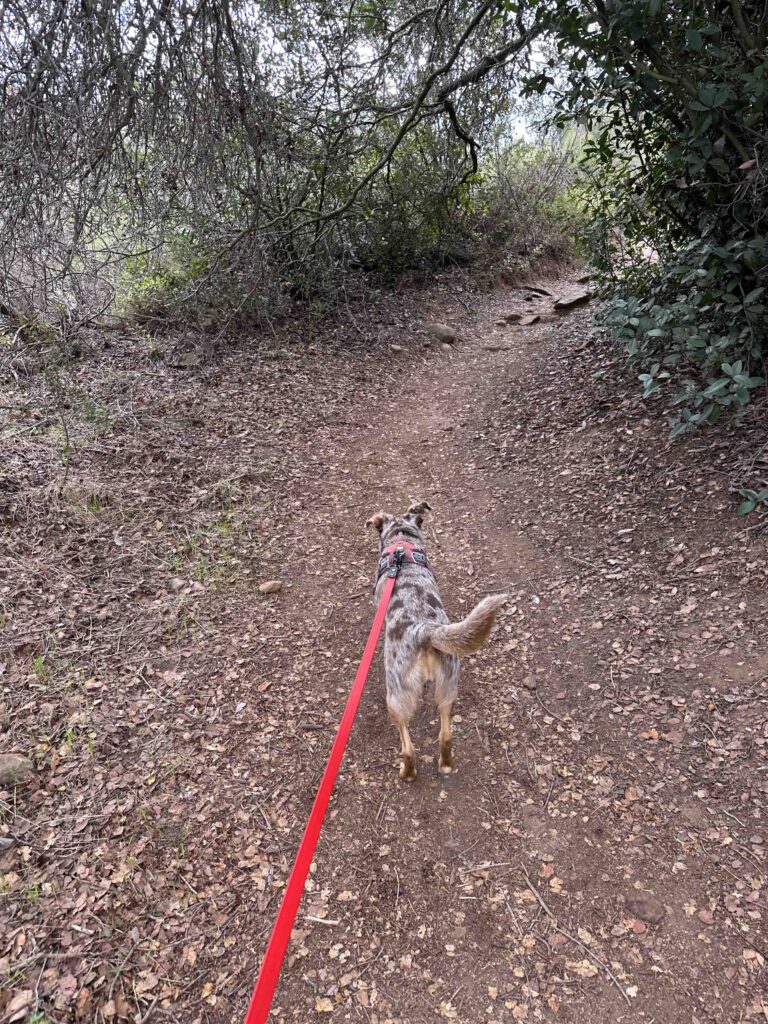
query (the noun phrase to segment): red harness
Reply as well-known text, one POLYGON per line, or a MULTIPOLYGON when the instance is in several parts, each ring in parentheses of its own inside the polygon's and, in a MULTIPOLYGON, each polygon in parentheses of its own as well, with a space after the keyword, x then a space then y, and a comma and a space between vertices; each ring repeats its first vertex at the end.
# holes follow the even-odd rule
POLYGON ((406 561, 431 571, 425 551, 412 542, 402 539, 394 542, 384 549, 380 557, 378 564, 377 581, 395 565, 401 565, 406 561))

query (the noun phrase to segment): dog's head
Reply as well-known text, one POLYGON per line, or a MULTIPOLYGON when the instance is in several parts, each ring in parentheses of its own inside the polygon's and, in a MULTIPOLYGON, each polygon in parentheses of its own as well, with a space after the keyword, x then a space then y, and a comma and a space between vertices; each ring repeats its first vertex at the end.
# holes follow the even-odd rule
POLYGON ((374 529, 380 534, 380 550, 397 540, 403 538, 424 547, 425 542, 421 527, 427 512, 431 511, 429 504, 423 501, 410 506, 406 513, 402 516, 381 512, 375 514, 367 520, 366 526, 374 529))

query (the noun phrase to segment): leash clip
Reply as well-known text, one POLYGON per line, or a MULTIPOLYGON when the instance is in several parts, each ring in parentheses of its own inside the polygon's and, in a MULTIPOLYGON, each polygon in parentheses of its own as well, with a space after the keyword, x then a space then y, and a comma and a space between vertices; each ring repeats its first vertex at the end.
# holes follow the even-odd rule
POLYGON ((386 575, 390 578, 396 578, 398 575, 404 560, 404 547, 399 547, 395 550, 393 560, 386 575))

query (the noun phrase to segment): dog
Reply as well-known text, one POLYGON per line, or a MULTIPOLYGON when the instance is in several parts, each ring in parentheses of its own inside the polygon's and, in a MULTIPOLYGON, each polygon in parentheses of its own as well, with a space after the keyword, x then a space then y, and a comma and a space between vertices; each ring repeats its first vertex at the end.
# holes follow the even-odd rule
POLYGON ((497 613, 508 597, 504 594, 487 596, 462 621, 451 623, 443 607, 436 580, 428 564, 425 541, 421 528, 426 513, 432 510, 426 501, 411 506, 403 517, 380 512, 370 517, 365 524, 378 532, 380 557, 378 578, 374 590, 375 603, 379 601, 390 565, 397 548, 401 548, 403 560, 387 613, 384 652, 387 706, 390 718, 399 731, 402 758, 399 773, 402 780, 411 781, 416 777, 415 752, 409 733, 409 723, 418 706, 425 683, 432 682, 440 719, 438 770, 449 775, 454 767, 451 719, 458 692, 459 659, 475 652, 487 641, 497 613))

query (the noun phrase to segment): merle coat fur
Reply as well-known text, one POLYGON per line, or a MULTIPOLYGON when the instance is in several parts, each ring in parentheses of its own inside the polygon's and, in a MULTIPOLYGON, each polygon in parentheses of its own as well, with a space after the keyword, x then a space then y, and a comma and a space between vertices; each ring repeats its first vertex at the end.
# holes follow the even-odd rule
MULTIPOLYGON (((442 773, 450 773, 453 768, 451 721, 453 705, 458 693, 459 658, 476 652, 488 639, 497 612, 506 600, 506 595, 492 595, 485 598, 461 622, 451 623, 443 607, 435 577, 430 569, 406 561, 401 568, 387 614, 384 653, 387 703, 390 717, 398 729, 401 741, 401 779, 410 780, 416 776, 415 752, 407 727, 419 704, 425 684, 432 682, 440 717, 438 768, 442 773)), ((425 501, 410 507, 404 516, 394 516, 381 512, 371 517, 366 524, 376 529, 380 536, 380 552, 402 539, 427 549, 421 528, 425 514, 431 508, 425 501)), ((375 599, 378 604, 386 578, 384 574, 376 586, 375 599)))

